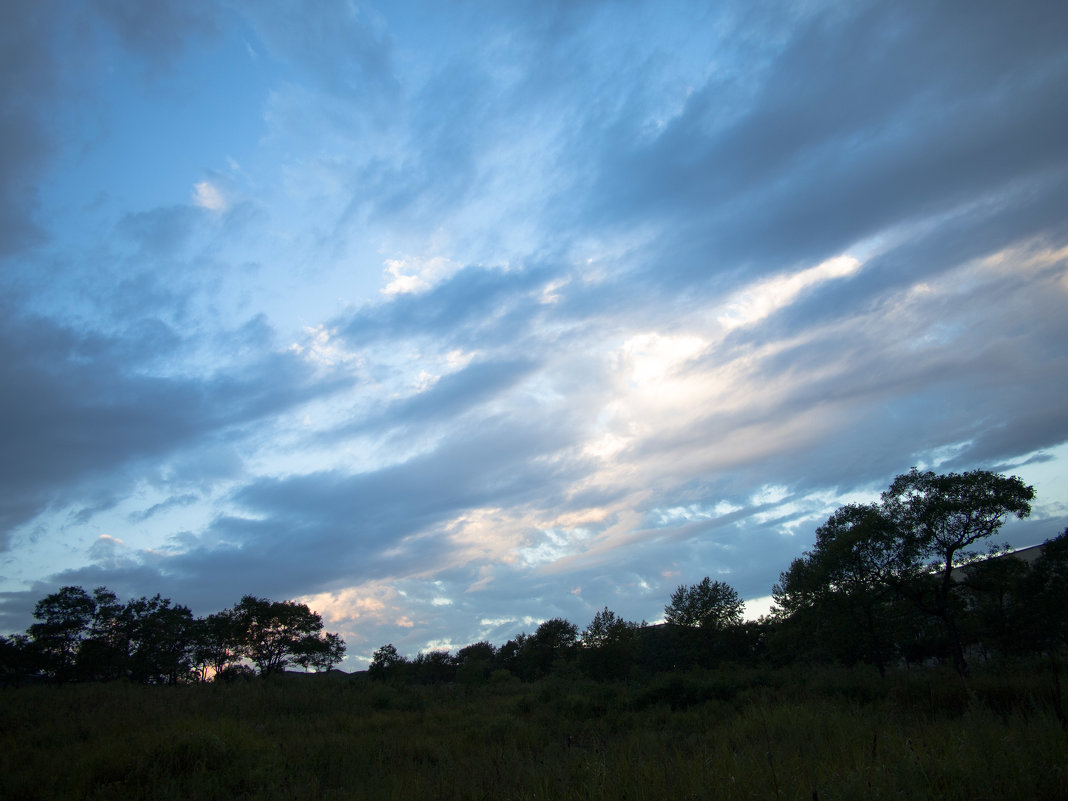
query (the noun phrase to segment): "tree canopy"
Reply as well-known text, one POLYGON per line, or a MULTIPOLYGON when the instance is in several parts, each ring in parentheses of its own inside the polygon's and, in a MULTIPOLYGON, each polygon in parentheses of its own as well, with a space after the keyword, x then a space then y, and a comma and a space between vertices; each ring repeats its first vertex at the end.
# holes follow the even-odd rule
POLYGON ((173 684, 221 675, 249 661, 262 676, 275 672, 292 663, 325 672, 344 658, 345 644, 338 634, 324 633, 322 618, 303 604, 292 601, 275 602, 247 595, 234 607, 197 620, 189 608, 157 595, 132 599, 124 604, 106 587, 97 587, 91 594, 79 586, 65 586, 41 599, 34 608, 35 621, 25 635, 4 641, 5 671, 10 673, 14 664, 22 674, 36 673, 56 681, 95 681, 125 678, 148 684, 173 684))
POLYGON ((743 618, 743 604, 736 590, 728 584, 705 577, 700 583, 691 586, 680 585, 672 595, 669 603, 665 608, 665 621, 670 624, 709 629, 723 629, 740 624, 743 618))

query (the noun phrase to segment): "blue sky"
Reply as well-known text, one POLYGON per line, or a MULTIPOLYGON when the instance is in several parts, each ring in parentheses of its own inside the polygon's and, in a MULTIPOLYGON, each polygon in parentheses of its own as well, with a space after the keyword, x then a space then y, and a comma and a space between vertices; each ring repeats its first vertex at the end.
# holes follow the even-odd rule
POLYGON ((305 600, 348 640, 351 669, 388 641, 405 653, 509 638, 557 615, 583 626, 604 606, 629 619, 658 620, 674 587, 709 576, 730 583, 759 610, 776 579, 838 505, 871 499, 912 466, 952 472, 982 467, 1020 475, 1039 491, 1032 519, 1006 527, 1003 539, 1020 547, 1045 540, 1068 526, 1068 50, 1068 9, 1060 2, 552 3, 157 2, 6 2, 0 30, 0 629, 25 629, 34 601, 63 584, 106 585, 123 597, 163 593, 205 615, 250 594, 305 600))

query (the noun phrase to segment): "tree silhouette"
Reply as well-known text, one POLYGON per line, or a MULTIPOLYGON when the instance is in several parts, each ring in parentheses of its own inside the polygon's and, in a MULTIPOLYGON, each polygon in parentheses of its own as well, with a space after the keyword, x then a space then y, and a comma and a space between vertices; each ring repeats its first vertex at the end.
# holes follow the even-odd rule
POLYGON ((324 626, 320 615, 309 610, 306 604, 289 601, 274 602, 246 594, 234 608, 233 616, 241 644, 241 654, 254 664, 261 677, 279 671, 305 653, 324 626))
POLYGON ((672 595, 669 603, 665 608, 665 621, 670 624, 708 629, 724 629, 741 623, 743 605, 736 591, 728 584, 705 577, 699 584, 687 586, 681 584, 672 595))
POLYGON ((996 534, 1009 514, 1021 519, 1030 515, 1034 489, 1015 476, 1007 477, 985 470, 939 475, 914 469, 907 474, 898 476, 882 497, 882 509, 895 528, 901 571, 896 582, 924 611, 938 618, 944 626, 952 653, 955 668, 962 674, 968 673, 960 629, 959 589, 953 575, 953 570, 978 556, 970 547, 996 534))
POLYGON ((59 590, 38 601, 34 609, 33 616, 38 622, 29 626, 28 633, 43 672, 57 681, 69 681, 77 678, 77 660, 81 644, 88 637, 96 606, 94 599, 80 586, 64 586, 59 590))
POLYGON ((395 646, 391 643, 379 647, 374 653, 368 671, 370 677, 377 680, 393 680, 398 678, 401 670, 407 663, 407 659, 399 654, 395 646))

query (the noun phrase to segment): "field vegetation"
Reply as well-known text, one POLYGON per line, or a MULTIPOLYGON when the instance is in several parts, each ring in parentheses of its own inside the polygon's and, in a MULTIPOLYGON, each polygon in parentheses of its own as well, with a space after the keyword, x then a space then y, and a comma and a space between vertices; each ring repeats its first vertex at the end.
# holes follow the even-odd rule
POLYGON ((1050 666, 1016 663, 1009 670, 987 665, 967 679, 947 668, 890 671, 884 679, 869 667, 797 670, 737 668, 689 671, 624 682, 593 682, 565 669, 529 684, 503 675, 464 685, 393 685, 340 674, 282 675, 242 682, 151 687, 125 682, 25 687, 0 691, 0 794, 9 801, 92 799, 819 799, 1062 799, 1068 797, 1068 734, 1059 718, 1050 666))

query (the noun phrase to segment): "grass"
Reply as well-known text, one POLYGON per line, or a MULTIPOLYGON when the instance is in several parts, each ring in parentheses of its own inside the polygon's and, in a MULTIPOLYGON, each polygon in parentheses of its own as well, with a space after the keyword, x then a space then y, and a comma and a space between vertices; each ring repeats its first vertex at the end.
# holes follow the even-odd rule
POLYGON ((822 670, 804 676, 772 671, 726 671, 657 677, 646 683, 603 685, 577 680, 547 680, 534 686, 505 683, 465 687, 396 687, 353 681, 277 681, 225 686, 147 687, 119 684, 19 688, 0 691, 0 796, 8 801, 56 799, 772 799, 1068 799, 1068 736, 1049 703, 1048 680, 1037 674, 980 675, 967 684, 941 671, 894 675, 884 682, 866 671, 822 670))

